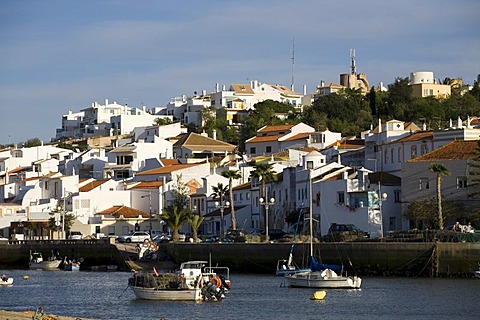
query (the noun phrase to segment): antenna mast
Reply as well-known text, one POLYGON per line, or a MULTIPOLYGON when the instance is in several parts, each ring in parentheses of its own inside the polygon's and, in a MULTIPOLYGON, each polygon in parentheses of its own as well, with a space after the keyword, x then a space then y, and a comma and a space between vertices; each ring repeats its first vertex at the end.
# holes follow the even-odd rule
POLYGON ((351 74, 356 74, 355 57, 355 49, 350 49, 351 65, 351 74))
POLYGON ((295 50, 294 39, 293 37, 292 44, 292 58, 291 56, 292 64, 292 71, 291 86, 291 90, 294 91, 294 70, 295 58, 295 54, 294 56, 295 50))

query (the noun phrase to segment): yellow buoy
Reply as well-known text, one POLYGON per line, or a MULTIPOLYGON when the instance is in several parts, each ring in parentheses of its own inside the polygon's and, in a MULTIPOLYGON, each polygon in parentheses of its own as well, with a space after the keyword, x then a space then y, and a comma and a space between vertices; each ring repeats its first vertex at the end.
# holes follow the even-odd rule
POLYGON ((24 275, 23 278, 24 280, 28 280, 29 278, 29 276, 28 275, 24 275))
POLYGON ((315 292, 314 292, 310 299, 313 300, 323 300, 326 295, 326 291, 317 291, 315 292))

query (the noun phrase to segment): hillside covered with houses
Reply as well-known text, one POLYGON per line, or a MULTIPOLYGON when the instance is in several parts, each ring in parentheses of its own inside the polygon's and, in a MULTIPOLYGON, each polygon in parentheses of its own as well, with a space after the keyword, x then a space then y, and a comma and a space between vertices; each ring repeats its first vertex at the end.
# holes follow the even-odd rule
MULTIPOLYGON (((358 112, 342 111, 349 123, 334 121, 327 104, 346 92, 355 98, 375 95, 390 103, 380 87, 370 89, 365 74, 341 75, 341 84, 322 84, 311 94, 295 92, 292 88, 253 81, 249 84, 232 84, 228 89, 216 84, 214 92, 174 98, 167 106, 149 109, 117 104, 108 100, 62 116, 60 128, 56 130, 54 142, 29 147, 9 146, 0 151, 0 237, 12 239, 54 239, 67 237, 69 231, 78 231, 87 237, 115 237, 137 231, 156 233, 180 232, 205 236, 220 236, 230 229, 241 229, 248 233, 260 233, 268 229, 293 233, 299 220, 299 232, 306 233, 300 214, 313 213, 315 237, 325 236, 332 224, 352 224, 369 233, 371 238, 383 238, 392 233, 414 229, 443 229, 458 221, 479 226, 480 218, 477 208, 476 164, 479 158, 480 125, 474 113, 466 115, 461 108, 454 119, 444 119, 441 127, 435 117, 419 119, 396 118, 373 103, 361 102, 358 112), (442 222, 438 221, 438 194, 443 202, 442 222), (441 165, 445 170, 442 174, 432 169, 432 165, 441 165), (368 109, 368 118, 362 110, 368 109), (363 121, 365 125, 353 127, 363 121)), ((430 105, 454 95, 453 90, 460 96, 471 89, 453 81, 449 84, 436 83, 429 73, 413 73, 409 81, 410 94, 430 105)), ((402 107, 403 115, 410 114, 402 107)))

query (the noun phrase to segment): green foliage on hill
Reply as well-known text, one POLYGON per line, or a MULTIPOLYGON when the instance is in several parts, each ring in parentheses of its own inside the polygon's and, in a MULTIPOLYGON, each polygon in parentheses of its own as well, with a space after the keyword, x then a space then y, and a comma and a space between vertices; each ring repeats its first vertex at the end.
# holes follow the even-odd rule
MULTIPOLYGON (((459 116, 464 120, 469 116, 480 116, 480 74, 471 91, 461 93, 459 89, 454 88, 451 95, 444 99, 437 99, 433 97, 419 98, 412 97, 412 89, 409 85, 409 78, 396 78, 393 83, 389 84, 387 92, 377 91, 372 88, 365 96, 359 90, 351 89, 346 89, 334 94, 319 97, 310 107, 304 107, 303 113, 299 113, 293 105, 270 100, 257 103, 254 110, 249 111, 243 118, 237 118, 233 121, 242 125, 237 127, 229 125, 225 110, 206 109, 202 116, 204 120, 204 127, 191 129, 198 132, 204 131, 210 135, 214 128, 217 132, 217 139, 238 145, 240 151, 244 150, 244 141, 256 135, 257 130, 264 126, 269 125, 293 124, 303 122, 320 131, 328 129, 332 131, 341 132, 343 136, 359 136, 361 132, 369 129, 373 124, 374 128, 380 119, 386 121, 394 119, 409 122, 415 122, 419 126, 425 123, 428 129, 439 129, 446 128, 450 119, 455 121, 459 116)), ((450 83, 451 78, 445 78, 445 83, 450 83)))

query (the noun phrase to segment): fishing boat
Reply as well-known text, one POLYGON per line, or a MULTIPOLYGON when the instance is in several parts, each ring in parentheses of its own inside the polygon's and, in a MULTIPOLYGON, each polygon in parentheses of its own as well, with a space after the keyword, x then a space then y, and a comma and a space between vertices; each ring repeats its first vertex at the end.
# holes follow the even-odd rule
POLYGON ((154 267, 153 272, 134 272, 129 279, 128 284, 138 299, 166 301, 221 301, 230 287, 229 274, 228 268, 216 267, 208 267, 206 261, 188 261, 181 264, 180 268, 177 272, 165 273, 158 273, 154 267))
POLYGON ((81 259, 77 260, 69 260, 65 259, 63 263, 63 267, 64 271, 79 271, 80 269, 80 265, 82 261, 81 259))
POLYGON ((62 260, 57 258, 52 252, 52 256, 45 260, 40 252, 30 252, 30 256, 29 267, 31 269, 52 270, 59 269, 60 263, 61 265, 62 260))
POLYGON ((9 277, 4 274, 0 277, 0 286, 8 286, 13 284, 14 279, 11 277, 9 277))
POLYGON ((327 264, 318 264, 313 256, 313 225, 312 184, 311 169, 309 172, 309 198, 310 204, 309 208, 310 212, 309 220, 310 234, 310 269, 307 271, 290 274, 285 276, 287 285, 291 287, 316 288, 352 288, 356 289, 360 288, 362 280, 359 276, 353 276, 343 275, 343 270, 342 266, 331 265, 327 264))

